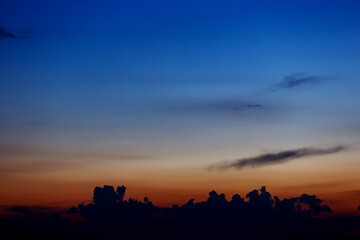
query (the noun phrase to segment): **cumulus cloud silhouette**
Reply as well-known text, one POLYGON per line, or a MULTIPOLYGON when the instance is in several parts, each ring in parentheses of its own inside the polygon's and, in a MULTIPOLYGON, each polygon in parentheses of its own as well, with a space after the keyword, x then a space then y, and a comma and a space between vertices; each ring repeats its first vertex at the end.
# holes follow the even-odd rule
POLYGON ((144 202, 138 201, 131 198, 128 201, 123 199, 126 189, 124 185, 118 187, 116 192, 114 187, 105 185, 104 187, 95 187, 93 197, 93 201, 87 205, 81 204, 77 207, 72 207, 66 212, 69 214, 79 214, 88 219, 105 221, 129 221, 131 218, 137 222, 141 219, 146 222, 152 219, 156 216, 158 220, 177 219, 177 223, 186 222, 190 219, 196 219, 197 223, 208 225, 207 219, 212 219, 211 222, 217 225, 228 224, 232 224, 237 225, 244 221, 250 220, 255 216, 275 220, 279 217, 283 216, 301 219, 302 217, 313 216, 333 212, 329 206, 323 204, 323 201, 314 195, 303 194, 299 197, 282 200, 275 196, 273 198, 264 185, 259 189, 255 189, 246 195, 247 201, 238 194, 233 195, 229 202, 224 193, 219 194, 214 190, 210 191, 208 200, 200 202, 195 202, 195 199, 191 199, 181 206, 175 205, 171 208, 164 208, 155 206, 145 197, 144 202), (227 220, 232 222, 225 223, 227 220))
POLYGON ((165 239, 185 239, 234 239, 241 235, 241 239, 348 239, 343 237, 358 230, 359 224, 359 218, 325 217, 332 212, 331 208, 315 195, 302 194, 297 197, 285 198, 281 199, 267 191, 265 186, 251 191, 242 198, 238 193, 227 199, 224 193, 219 193, 214 190, 210 191, 207 200, 198 202, 192 199, 182 205, 170 207, 159 207, 152 204, 146 196, 143 202, 130 198, 124 199, 126 189, 124 185, 115 187, 108 185, 101 187, 95 187, 92 200, 88 204, 82 203, 69 209, 66 213, 72 215, 64 215, 64 209, 40 215, 32 213, 43 209, 35 206, 12 206, 11 210, 17 214, 8 218, 0 219, 0 232, 4 239, 36 239, 50 239, 54 236, 59 239, 165 239))
POLYGON ((279 153, 272 153, 264 154, 257 156, 249 158, 244 158, 229 162, 224 162, 210 166, 209 170, 217 169, 220 170, 232 168, 237 169, 241 169, 247 167, 260 167, 266 165, 270 165, 284 163, 296 159, 311 156, 324 155, 336 153, 344 150, 345 148, 340 145, 333 147, 324 149, 304 148, 292 150, 277 152, 279 153))
POLYGON ((284 77, 282 81, 270 87, 270 91, 274 91, 282 89, 289 89, 302 87, 306 86, 308 87, 313 86, 317 84, 319 84, 325 81, 325 78, 320 76, 309 76, 305 74, 301 73, 296 73, 294 74, 288 75, 284 77))

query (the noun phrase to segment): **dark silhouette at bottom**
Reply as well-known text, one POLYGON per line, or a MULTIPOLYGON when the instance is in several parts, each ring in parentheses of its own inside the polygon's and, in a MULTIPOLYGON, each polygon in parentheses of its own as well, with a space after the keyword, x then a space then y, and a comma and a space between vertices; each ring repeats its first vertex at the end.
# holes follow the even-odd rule
MULTIPOLYGON (((344 218, 327 217, 328 213, 333 212, 329 206, 322 204, 322 200, 313 195, 302 194, 298 197, 281 199, 274 197, 263 187, 250 192, 243 198, 236 193, 229 202, 223 194, 219 194, 215 191, 211 191, 207 200, 203 202, 196 202, 193 198, 181 206, 174 205, 170 208, 155 207, 146 196, 142 202, 131 198, 125 201, 126 186, 120 186, 115 189, 111 186, 95 187, 92 202, 86 205, 82 203, 76 207, 72 207, 66 212, 66 216, 83 216, 86 220, 76 221, 65 219, 58 214, 53 213, 46 219, 38 219, 27 217, 16 217, 4 219, 0 221, 2 239, 140 239, 360 239, 360 219, 356 217, 344 218)), ((24 208, 17 207, 18 212, 28 213, 24 208)))

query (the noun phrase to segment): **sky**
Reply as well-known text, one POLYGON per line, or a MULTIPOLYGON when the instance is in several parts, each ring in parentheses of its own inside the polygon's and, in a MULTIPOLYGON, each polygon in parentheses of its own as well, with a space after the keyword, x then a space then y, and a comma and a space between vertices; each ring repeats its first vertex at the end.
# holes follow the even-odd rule
POLYGON ((360 203, 360 123, 360 1, 179 1, 81 1, 1 0, 0 8, 0 205, 69 205, 90 197, 94 186, 126 184, 129 195, 142 199, 145 193, 156 205, 167 206, 173 203, 183 203, 190 198, 204 200, 210 190, 214 189, 227 195, 246 192, 264 185, 272 192, 280 196, 294 196, 302 193, 315 194, 325 200, 335 211, 356 214, 356 208, 360 203))

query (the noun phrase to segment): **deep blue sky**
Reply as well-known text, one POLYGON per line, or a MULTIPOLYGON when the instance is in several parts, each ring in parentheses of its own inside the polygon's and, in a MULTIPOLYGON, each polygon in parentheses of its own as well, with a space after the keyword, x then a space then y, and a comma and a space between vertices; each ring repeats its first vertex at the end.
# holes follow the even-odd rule
MULTIPOLYGON (((4 150, 1 157, 4 170, 12 164, 25 162, 57 162, 70 161, 95 164, 110 159, 120 164, 119 168, 132 164, 133 160, 146 159, 139 166, 159 171, 164 168, 202 168, 222 160, 240 158, 268 151, 277 151, 307 147, 325 148, 341 144, 357 151, 356 145, 360 143, 360 80, 360 1, 136 1, 32 1, 1 0, 0 5, 0 76, 0 145, 4 150)), ((350 163, 359 168, 357 160, 349 155, 350 163)), ((25 171, 28 165, 18 164, 18 171, 25 171)), ((54 166, 46 166, 43 171, 52 171, 54 166)), ((138 170, 135 162, 132 170, 138 170)))
MULTIPOLYGON (((158 137, 146 134, 141 130, 153 132, 162 131, 162 137, 171 136, 172 130, 196 131, 206 127, 215 128, 219 122, 233 120, 235 116, 227 116, 227 112, 218 111, 216 104, 231 108, 238 104, 260 104, 264 109, 251 109, 252 113, 242 113, 238 120, 260 121, 253 125, 270 124, 262 119, 288 122, 302 117, 304 125, 328 118, 327 123, 343 125, 359 118, 358 106, 360 45, 360 4, 356 1, 223 1, 111 1, 102 2, 94 1, 1 1, 0 24, 5 31, 13 33, 18 39, 4 38, 0 41, 1 113, 1 128, 5 133, 2 142, 19 141, 18 133, 49 143, 45 135, 55 131, 66 132, 81 131, 108 136, 102 130, 114 129, 123 130, 133 138, 134 132, 140 132, 140 139, 158 137), (324 79, 314 87, 307 84, 290 89, 267 91, 288 76, 296 76, 324 79), (33 137, 33 127, 45 132, 33 137)), ((294 124, 288 128, 301 127, 294 124)))

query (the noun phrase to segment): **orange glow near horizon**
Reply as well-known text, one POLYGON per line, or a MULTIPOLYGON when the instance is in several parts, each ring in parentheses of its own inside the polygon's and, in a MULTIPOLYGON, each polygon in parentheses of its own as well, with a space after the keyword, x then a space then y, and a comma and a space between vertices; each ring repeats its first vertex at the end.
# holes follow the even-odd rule
POLYGON ((177 169, 157 170, 134 170, 130 171, 120 170, 118 175, 109 173, 107 169, 105 173, 88 171, 76 175, 72 172, 60 172, 51 178, 47 175, 34 177, 31 179, 27 176, 9 179, 3 179, 0 189, 1 194, 0 205, 5 206, 16 205, 35 206, 46 206, 66 208, 84 202, 89 203, 92 198, 92 192, 95 186, 111 185, 115 187, 119 185, 127 186, 126 199, 130 197, 141 200, 146 196, 157 206, 170 207, 174 204, 182 205, 192 198, 197 202, 207 200, 209 190, 215 190, 219 193, 225 193, 227 199, 231 200, 233 194, 238 193, 243 197, 253 189, 259 189, 262 185, 266 185, 268 192, 281 198, 299 196, 304 193, 316 195, 332 208, 337 215, 360 215, 356 209, 360 202, 359 180, 355 171, 348 171, 348 175, 345 179, 342 175, 331 174, 334 180, 330 182, 326 181, 327 174, 321 175, 313 175, 312 171, 302 173, 298 171, 291 172, 292 166, 288 166, 286 175, 282 170, 275 166, 269 168, 253 169, 239 173, 238 171, 212 172, 201 170, 185 170, 181 171, 177 169))

